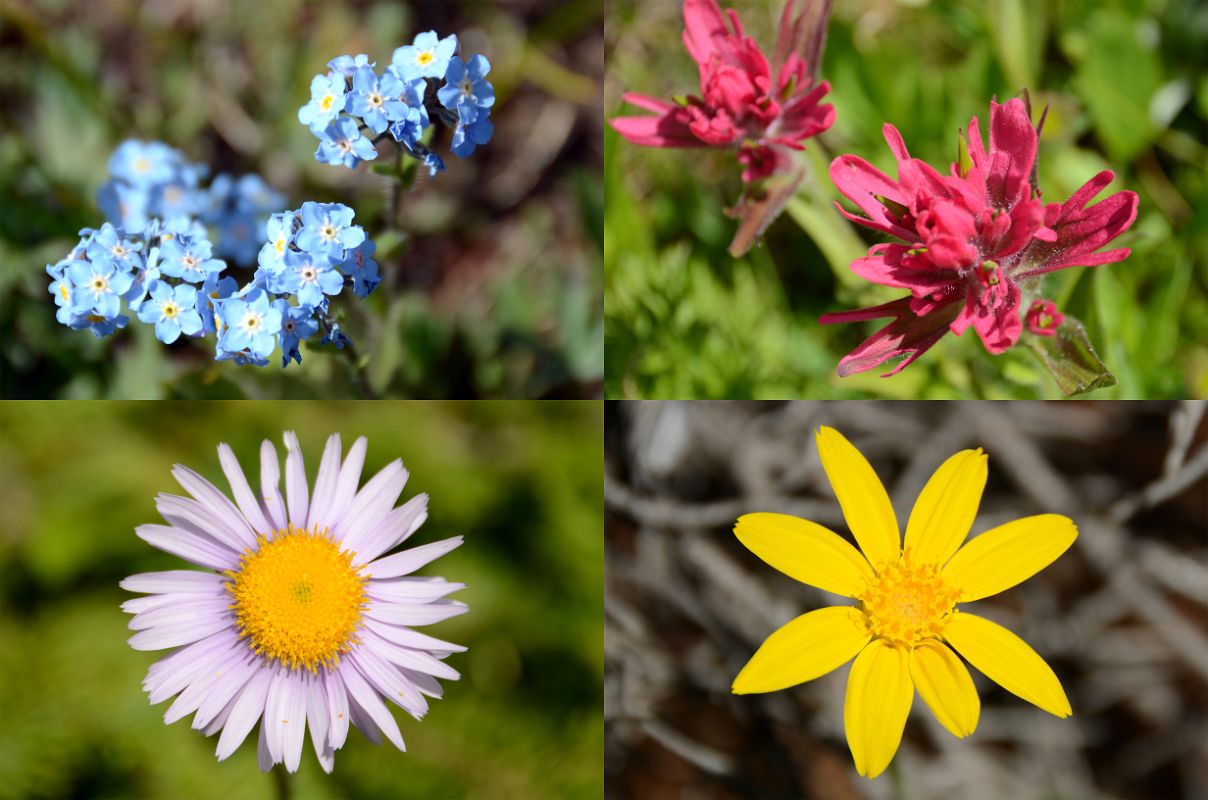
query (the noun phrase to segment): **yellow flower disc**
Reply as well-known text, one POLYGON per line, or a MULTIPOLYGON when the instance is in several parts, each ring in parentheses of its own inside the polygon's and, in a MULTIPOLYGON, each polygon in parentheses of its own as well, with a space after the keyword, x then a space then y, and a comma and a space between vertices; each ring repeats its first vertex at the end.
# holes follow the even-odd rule
POLYGON ((351 553, 343 552, 326 532, 298 530, 291 527, 273 534, 272 538, 257 536, 257 548, 245 551, 238 569, 225 572, 233 580, 228 585, 241 637, 246 638, 254 651, 293 668, 303 667, 314 673, 319 666, 335 666, 342 652, 347 652, 358 641, 355 635, 365 598, 365 579, 351 563, 351 553))
POLYGON ((888 640, 893 643, 911 647, 925 639, 939 637, 943 630, 943 618, 953 610, 959 593, 957 589, 946 582, 934 564, 913 565, 907 558, 880 565, 877 576, 870 582, 866 591, 860 597, 870 631, 874 637, 888 640))

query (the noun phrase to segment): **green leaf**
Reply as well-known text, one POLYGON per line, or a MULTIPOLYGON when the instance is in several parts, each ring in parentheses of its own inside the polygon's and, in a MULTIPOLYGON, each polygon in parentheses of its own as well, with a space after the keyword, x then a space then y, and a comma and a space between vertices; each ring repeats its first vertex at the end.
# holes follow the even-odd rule
POLYGON ((165 347, 155 338, 153 326, 136 325, 131 335, 132 346, 121 351, 115 358, 116 365, 110 391, 111 397, 118 399, 137 399, 146 400, 163 399, 165 382, 170 378, 171 370, 165 354, 165 347))
POLYGON ((1068 315, 1054 336, 1025 335, 1026 343, 1051 374, 1064 395, 1070 396, 1112 386, 1116 383, 1115 377, 1099 359, 1086 335, 1083 324, 1068 315))
POLYGON ((1078 66, 1075 82, 1086 102, 1099 137, 1112 157, 1118 161, 1128 161, 1138 155, 1150 142, 1156 132, 1149 116, 1150 101, 1162 82, 1161 65, 1153 46, 1138 28, 1136 23, 1126 17, 1110 13, 1099 13, 1092 20, 1088 32, 1086 57, 1078 66))
POLYGON ((1041 65, 1046 26, 1044 4, 1023 0, 1001 0, 988 6, 991 10, 990 28, 994 35, 994 43, 1003 70, 1009 82, 1016 88, 1037 87, 1041 65))

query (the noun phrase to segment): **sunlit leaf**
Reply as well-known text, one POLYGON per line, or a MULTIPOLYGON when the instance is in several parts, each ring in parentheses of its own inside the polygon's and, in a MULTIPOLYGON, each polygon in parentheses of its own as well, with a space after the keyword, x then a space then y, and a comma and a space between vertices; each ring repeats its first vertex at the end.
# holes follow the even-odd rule
POLYGON ((1064 395, 1070 396, 1112 386, 1116 383, 1115 377, 1099 359, 1086 335, 1083 325, 1077 319, 1067 316, 1054 336, 1025 335, 1026 343, 1052 375, 1064 395))

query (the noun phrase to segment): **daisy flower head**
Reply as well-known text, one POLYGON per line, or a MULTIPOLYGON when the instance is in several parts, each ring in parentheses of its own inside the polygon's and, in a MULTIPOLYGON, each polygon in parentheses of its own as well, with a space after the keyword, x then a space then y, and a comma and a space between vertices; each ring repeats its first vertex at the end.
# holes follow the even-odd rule
POLYGON ((959 451, 940 466, 925 485, 911 512, 903 541, 887 492, 866 459, 839 432, 823 426, 816 435, 820 459, 859 550, 837 534, 813 522, 782 514, 758 513, 740 516, 734 531, 740 542, 765 562, 798 581, 856 600, 858 605, 828 607, 803 614, 771 634, 734 679, 732 691, 737 694, 777 691, 817 678, 854 659, 846 688, 844 719, 846 736, 858 773, 873 779, 886 769, 898 749, 916 689, 942 725, 959 738, 972 734, 978 722, 980 701, 967 668, 957 654, 1009 692, 1063 719, 1073 712, 1054 670, 1021 638, 986 618, 956 609, 956 605, 995 595, 1033 576, 1064 553, 1077 537, 1076 525, 1064 516, 1043 513, 1004 524, 964 542, 975 518, 987 475, 987 457, 980 449, 959 451))
POLYGON ((190 497, 160 494, 155 505, 167 524, 141 525, 135 533, 146 542, 202 568, 138 574, 121 581, 122 588, 147 595, 122 604, 136 633, 128 642, 135 650, 175 650, 151 667, 143 684, 153 705, 175 696, 164 717, 167 724, 194 713, 192 727, 208 736, 219 732, 216 755, 221 762, 234 752, 259 722, 258 764, 265 771, 282 762, 290 772, 298 770, 306 730, 323 770, 330 772, 352 724, 377 744, 383 736, 403 751, 404 742, 386 699, 420 720, 443 690, 436 678, 456 680, 460 675, 442 659, 465 648, 412 630, 466 612, 466 604, 444 598, 465 585, 412 573, 462 543, 460 536, 386 555, 420 528, 427 515, 427 495, 421 494, 395 508, 409 474, 397 459, 358 489, 368 441, 359 437, 343 458, 339 433, 328 438, 313 488, 309 488, 297 436, 287 431, 284 494, 277 451, 267 439, 261 446, 259 493, 253 491, 231 448, 222 443, 217 452, 232 493, 230 497, 187 466, 177 465, 172 473, 190 497))

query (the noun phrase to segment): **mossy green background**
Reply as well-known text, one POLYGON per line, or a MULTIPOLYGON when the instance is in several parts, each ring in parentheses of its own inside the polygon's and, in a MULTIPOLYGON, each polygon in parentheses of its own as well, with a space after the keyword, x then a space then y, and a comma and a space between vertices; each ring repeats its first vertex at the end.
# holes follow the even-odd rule
POLYGON ((400 456, 411 474, 402 499, 428 491, 431 515, 409 546, 464 533, 466 544, 421 571, 469 584, 457 597, 470 605, 468 614, 421 630, 470 647, 448 661, 462 673, 420 723, 396 709, 408 753, 351 734, 331 776, 323 774, 308 744, 295 780, 296 797, 533 798, 598 798, 602 793, 602 502, 603 412, 601 403, 188 403, 5 403, 0 411, 0 798, 103 797, 248 798, 273 796, 272 780, 257 769, 254 732, 234 756, 219 765, 212 754, 217 742, 190 729, 188 718, 165 727, 161 718, 169 703, 151 707, 140 685, 149 665, 164 654, 131 650, 118 580, 136 572, 191 567, 135 538, 135 525, 159 521, 152 498, 159 492, 183 493, 170 476, 171 465, 185 463, 225 490, 215 447, 225 440, 246 468, 258 476, 259 442, 270 437, 283 455, 282 430, 298 432, 312 483, 326 435, 340 431, 346 447, 360 434, 369 437, 364 479, 400 456))
MULTIPOLYGON (((1117 377, 1118 385, 1088 394, 1093 399, 1208 396, 1208 109, 1208 7, 1193 0, 899 0, 835 0, 821 72, 837 114, 833 128, 806 144, 807 180, 757 248, 739 260, 725 252, 737 225, 722 212, 739 197, 741 171, 732 153, 640 148, 605 130, 606 396, 664 398, 949 398, 1060 397, 1056 385, 1025 346, 991 357, 972 332, 945 339, 893 379, 878 378, 887 368, 840 380, 834 372, 839 359, 888 320, 821 327, 822 313, 880 304, 904 293, 863 282, 848 268, 878 237, 845 221, 832 206, 841 197, 826 174, 832 157, 857 153, 893 176, 895 164, 881 133, 886 120, 899 127, 912 154, 945 171, 956 155, 957 132, 976 114, 986 135, 991 96, 1004 101, 1028 87, 1036 114, 1051 105, 1039 147, 1039 182, 1046 202, 1063 201, 1100 170, 1113 169, 1117 178, 1102 196, 1128 188, 1141 196, 1137 221, 1113 246, 1131 247, 1129 260, 1105 267, 1067 269, 1048 278, 1044 291, 1064 312, 1083 320, 1098 355, 1117 377)), ((605 117, 642 113, 620 101, 627 90, 663 97, 699 92, 698 70, 683 47, 681 3, 620 0, 611 4, 605 31, 605 117)), ((749 35, 770 53, 783 0, 720 0, 738 12, 749 35)))

